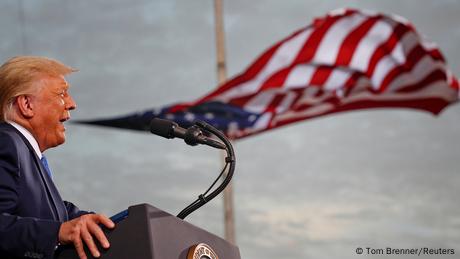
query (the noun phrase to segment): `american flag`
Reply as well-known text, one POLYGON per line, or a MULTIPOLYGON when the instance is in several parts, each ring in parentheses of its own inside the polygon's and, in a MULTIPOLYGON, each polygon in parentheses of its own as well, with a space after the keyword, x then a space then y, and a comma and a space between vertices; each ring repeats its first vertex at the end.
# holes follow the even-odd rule
POLYGON ((410 108, 422 110, 437 114, 448 105, 458 100, 459 94, 459 83, 446 66, 445 60, 437 46, 423 38, 411 23, 402 17, 352 9, 340 9, 313 20, 311 24, 293 33, 269 48, 244 71, 205 96, 193 102, 171 105, 158 110, 153 109, 140 113, 116 118, 86 122, 88 123, 141 130, 148 130, 150 120, 155 117, 173 120, 186 128, 196 120, 204 120, 221 130, 232 139, 241 138, 298 121, 334 113, 358 109, 381 108, 410 108))

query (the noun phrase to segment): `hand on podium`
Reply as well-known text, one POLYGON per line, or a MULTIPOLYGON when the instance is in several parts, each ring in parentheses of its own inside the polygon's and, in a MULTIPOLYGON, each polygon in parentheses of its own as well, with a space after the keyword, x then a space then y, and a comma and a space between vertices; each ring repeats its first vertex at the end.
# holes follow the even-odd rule
POLYGON ((99 225, 100 223, 110 229, 114 228, 115 224, 106 216, 99 214, 87 214, 63 223, 59 230, 59 242, 62 244, 73 244, 80 259, 87 259, 84 249, 83 241, 93 256, 98 258, 100 254, 94 241, 94 237, 97 239, 103 248, 107 249, 110 245, 105 235, 99 225))

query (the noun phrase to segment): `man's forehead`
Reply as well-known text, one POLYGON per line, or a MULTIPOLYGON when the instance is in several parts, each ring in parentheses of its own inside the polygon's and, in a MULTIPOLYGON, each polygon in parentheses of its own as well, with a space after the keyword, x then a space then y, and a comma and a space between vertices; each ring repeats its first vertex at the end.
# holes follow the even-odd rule
POLYGON ((41 79, 42 82, 48 85, 51 85, 57 88, 59 88, 68 89, 70 85, 69 84, 66 80, 64 76, 60 75, 58 76, 54 76, 44 75, 41 79))

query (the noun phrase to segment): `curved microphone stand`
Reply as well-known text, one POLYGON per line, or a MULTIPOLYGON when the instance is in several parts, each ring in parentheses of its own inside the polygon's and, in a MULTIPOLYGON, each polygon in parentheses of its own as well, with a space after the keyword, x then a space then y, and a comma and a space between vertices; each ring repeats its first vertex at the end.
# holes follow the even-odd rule
POLYGON ((207 123, 203 121, 198 121, 194 124, 203 130, 213 134, 218 138, 225 144, 227 156, 225 158, 226 163, 220 174, 217 178, 204 194, 199 195, 198 199, 193 202, 181 211, 177 216, 178 218, 183 219, 196 210, 201 207, 221 193, 230 182, 233 176, 234 171, 235 167, 235 160, 236 160, 233 148, 230 142, 223 133, 207 123), (208 193, 217 182, 221 178, 225 171, 228 166, 228 171, 225 178, 219 186, 215 190, 208 194, 208 193))

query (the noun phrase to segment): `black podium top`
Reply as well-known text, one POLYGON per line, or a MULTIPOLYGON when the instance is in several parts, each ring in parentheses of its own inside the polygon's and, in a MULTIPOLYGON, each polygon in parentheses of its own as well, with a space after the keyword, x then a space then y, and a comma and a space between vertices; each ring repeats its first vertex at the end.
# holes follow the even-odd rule
MULTIPOLYGON (((130 206, 128 210, 119 214, 115 221, 119 220, 114 230, 104 230, 111 245, 108 250, 98 247, 101 254, 100 258, 109 259, 219 259, 240 259, 239 249, 221 238, 215 235, 195 226, 159 209, 147 204, 139 204, 141 205, 130 206), (194 249, 196 250, 194 255, 192 254, 194 249)), ((68 246, 59 248, 55 258, 60 259, 79 259, 74 248, 68 246)), ((87 251, 88 258, 93 258, 89 252, 87 251)))

